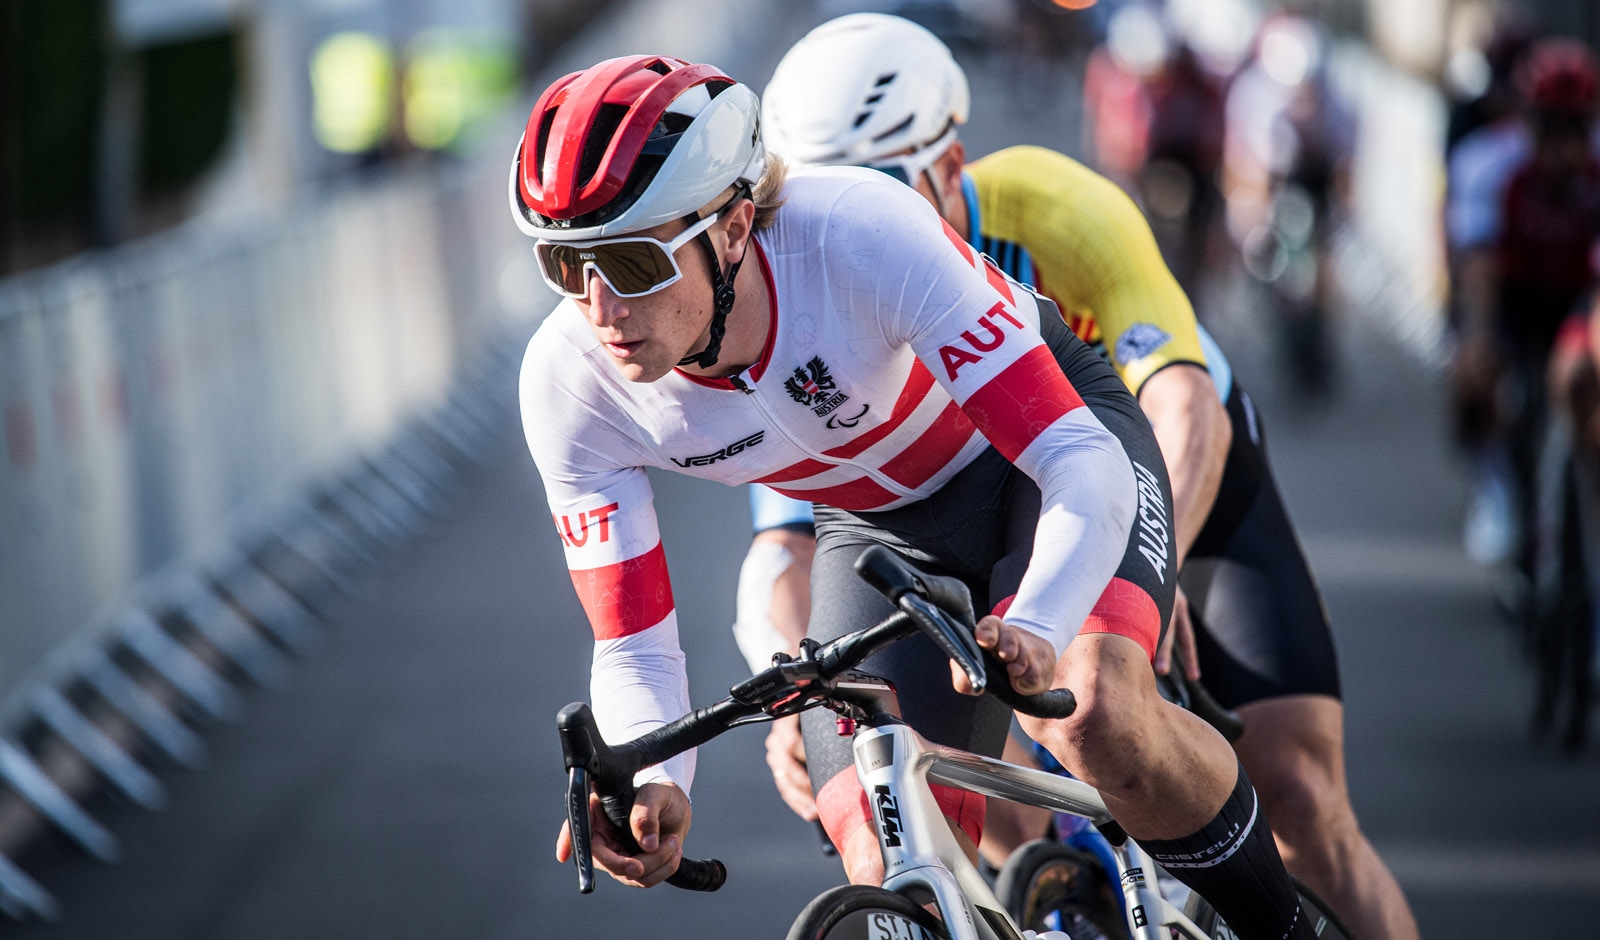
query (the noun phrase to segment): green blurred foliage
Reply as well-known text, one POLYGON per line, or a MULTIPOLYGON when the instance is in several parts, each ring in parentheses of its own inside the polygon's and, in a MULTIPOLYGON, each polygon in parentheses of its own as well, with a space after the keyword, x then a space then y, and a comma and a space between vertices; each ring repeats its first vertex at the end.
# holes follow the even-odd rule
POLYGON ((3 100, 5 199, 8 214, 24 223, 46 224, 87 216, 92 197, 97 135, 105 78, 104 48, 108 14, 106 0, 10 0, 4 11, 3 100))
POLYGON ((166 193, 184 187, 202 174, 219 155, 231 132, 239 69, 236 34, 231 32, 150 47, 138 53, 142 83, 140 184, 146 194, 166 193))

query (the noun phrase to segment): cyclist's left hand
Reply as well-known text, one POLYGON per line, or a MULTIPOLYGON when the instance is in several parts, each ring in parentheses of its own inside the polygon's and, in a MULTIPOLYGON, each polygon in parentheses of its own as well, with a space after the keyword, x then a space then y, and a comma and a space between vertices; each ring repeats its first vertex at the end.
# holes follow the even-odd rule
MULTIPOLYGON (((997 616, 989 615, 978 622, 975 632, 978 644, 994 653, 1005 665, 1011 685, 1017 692, 1027 695, 1042 693, 1050 688, 1054 677, 1057 658, 1053 648, 1047 640, 1025 629, 1005 622, 997 616)), ((951 665, 953 687, 964 694, 972 694, 973 690, 963 670, 952 660, 951 665)))
MULTIPOLYGON (((633 836, 643 850, 640 854, 629 854, 624 850, 616 830, 604 813, 598 796, 591 794, 590 803, 593 860, 597 866, 622 883, 636 887, 651 887, 671 876, 681 864, 683 839, 689 827, 692 814, 687 796, 676 785, 648 783, 639 787, 630 820, 633 836)), ((569 825, 563 823, 556 847, 557 860, 564 863, 571 858, 572 845, 569 825)))

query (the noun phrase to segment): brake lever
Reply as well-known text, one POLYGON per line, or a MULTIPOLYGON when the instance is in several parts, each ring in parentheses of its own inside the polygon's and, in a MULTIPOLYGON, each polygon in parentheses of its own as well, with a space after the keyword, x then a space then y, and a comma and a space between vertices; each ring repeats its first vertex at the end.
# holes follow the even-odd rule
POLYGON ((907 592, 899 597, 898 604, 940 648, 949 658, 957 662, 965 673, 975 693, 981 693, 987 688, 987 673, 980 648, 972 632, 954 624, 946 613, 930 601, 916 594, 907 592))
POLYGON ((575 766, 570 768, 567 795, 568 822, 574 860, 578 868, 579 888, 581 894, 593 893, 595 885, 592 852, 592 835, 589 811, 589 778, 585 767, 575 766))

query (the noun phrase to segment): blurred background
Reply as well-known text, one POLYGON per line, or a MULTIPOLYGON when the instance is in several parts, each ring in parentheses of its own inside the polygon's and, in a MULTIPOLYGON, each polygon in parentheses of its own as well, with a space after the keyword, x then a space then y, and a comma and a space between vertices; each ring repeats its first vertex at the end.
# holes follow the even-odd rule
MULTIPOLYGON (((603 884, 587 899, 552 855, 564 777, 551 719, 559 705, 586 697, 589 643, 515 413, 519 351, 553 303, 504 204, 507 163, 534 95, 559 75, 614 55, 652 51, 716 63, 759 91, 787 46, 824 19, 865 8, 910 16, 945 38, 973 81, 974 117, 961 132, 970 155, 1031 142, 1072 154, 1121 184, 1146 211, 1170 265, 1263 408, 1279 479, 1332 612, 1344 675, 1351 790, 1365 829, 1408 892, 1425 936, 1591 935, 1600 900, 1600 756, 1588 732, 1594 675, 1593 450, 1581 419, 1489 381, 1502 427, 1567 427, 1566 448, 1541 452, 1554 486, 1500 467, 1473 428, 1463 325, 1474 306, 1472 263, 1495 243, 1452 213, 1499 206, 1488 163, 1503 187, 1539 127, 1513 77, 1539 37, 1600 41, 1600 8, 1585 0, 1165 0, 56 0, 0 6, 0 906, 0 935, 78 937, 780 936, 806 900, 842 876, 770 790, 759 734, 730 735, 702 752, 693 850, 729 861, 729 888, 706 898, 603 884)), ((655 482, 697 702, 719 696, 744 670, 727 627, 749 522, 744 493, 661 476, 655 482)))

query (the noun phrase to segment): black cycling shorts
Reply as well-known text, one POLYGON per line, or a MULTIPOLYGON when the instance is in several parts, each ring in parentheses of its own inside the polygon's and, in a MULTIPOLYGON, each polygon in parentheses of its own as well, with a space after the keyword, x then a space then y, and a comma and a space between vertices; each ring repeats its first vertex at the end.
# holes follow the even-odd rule
POLYGON ((1276 486, 1267 461, 1259 417, 1245 391, 1236 384, 1227 404, 1234 434, 1215 505, 1185 561, 1179 581, 1187 597, 1194 622, 1202 681, 1222 706, 1234 708, 1271 697, 1302 694, 1340 695, 1338 667, 1327 613, 1276 486))
MULTIPOLYGON (((812 570, 812 609, 808 635, 820 643, 871 625, 895 612, 891 604, 855 574, 853 563, 864 549, 877 543, 895 550, 929 572, 958 578, 967 584, 980 615, 1014 594, 1027 566, 1040 509, 1040 493, 1034 482, 991 447, 931 497, 887 512, 850 512, 818 505, 815 511, 817 545, 812 570)), ((1118 577, 1148 594, 1158 616, 1157 633, 1170 621, 1176 579, 1172 577, 1171 496, 1163 461, 1146 416, 1111 367, 1046 310, 1044 336, 1068 378, 1091 411, 1122 443, 1138 474, 1143 467, 1159 489, 1160 505, 1143 504, 1140 511, 1159 512, 1166 561, 1160 568, 1141 552, 1141 523, 1134 523, 1118 577)), ((973 697, 957 693, 951 686, 949 661, 930 639, 920 635, 900 642, 868 659, 861 669, 895 682, 905 721, 933 742, 992 756, 1000 755, 1010 723, 1010 710, 991 696, 973 697)), ((837 735, 832 713, 815 709, 802 717, 812 787, 819 792, 842 771, 854 780, 851 740, 837 735)), ((965 823, 967 811, 953 812, 948 805, 945 812, 965 823)))

